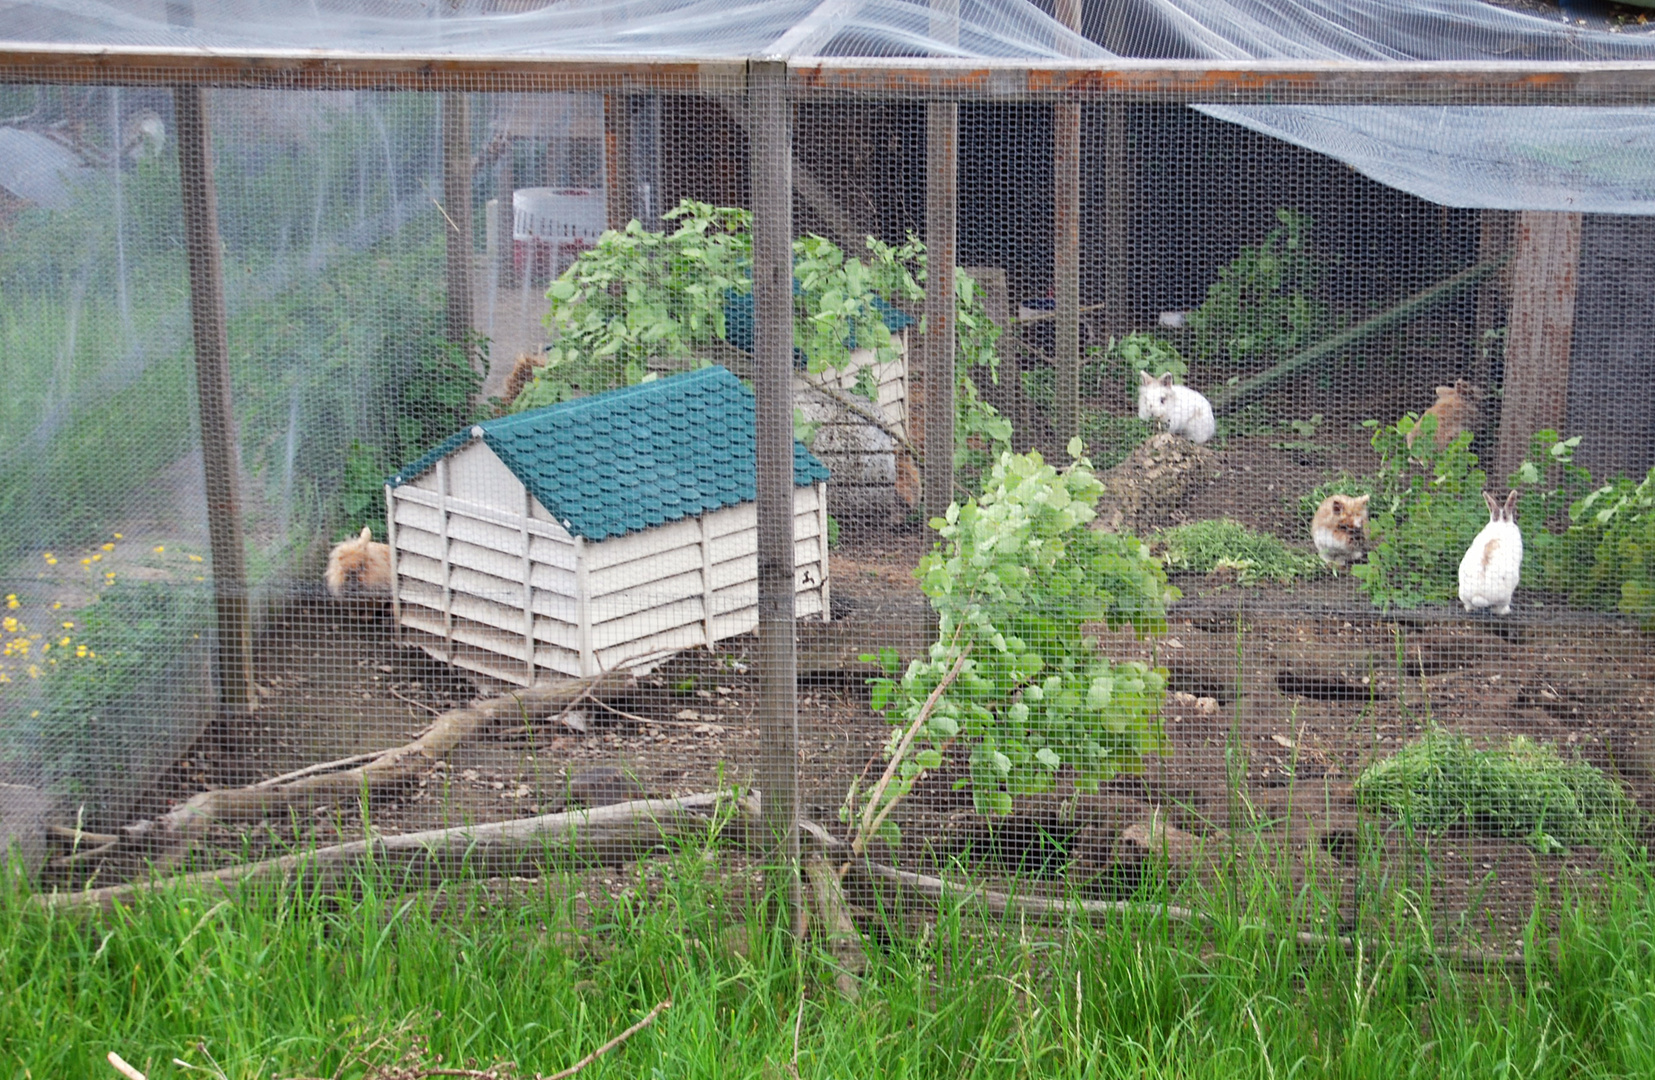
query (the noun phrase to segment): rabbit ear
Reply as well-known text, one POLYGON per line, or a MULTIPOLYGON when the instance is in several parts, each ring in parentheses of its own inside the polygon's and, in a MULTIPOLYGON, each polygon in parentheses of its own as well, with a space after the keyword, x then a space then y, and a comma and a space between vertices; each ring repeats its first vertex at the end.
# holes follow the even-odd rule
POLYGON ((1146 370, 1139 370, 1141 384, 1146 386, 1154 383, 1158 380, 1146 370))
POLYGON ((1500 516, 1500 506, 1496 499, 1484 490, 1483 497, 1491 515, 1491 520, 1499 520, 1500 516))
POLYGON ((371 527, 367 526, 364 526, 359 537, 361 541, 366 542, 371 541, 372 536, 371 527))
POLYGON ((1515 510, 1518 497, 1518 492, 1512 489, 1509 493, 1505 502, 1503 516, 1506 521, 1515 522, 1515 510))
POLYGON ((1335 497, 1330 502, 1330 506, 1333 513, 1337 515, 1342 515, 1345 511, 1345 507, 1342 499, 1335 497))
POLYGON ((1174 377, 1171 371, 1165 373, 1161 376, 1159 381, 1165 386, 1170 387, 1174 385, 1174 377))

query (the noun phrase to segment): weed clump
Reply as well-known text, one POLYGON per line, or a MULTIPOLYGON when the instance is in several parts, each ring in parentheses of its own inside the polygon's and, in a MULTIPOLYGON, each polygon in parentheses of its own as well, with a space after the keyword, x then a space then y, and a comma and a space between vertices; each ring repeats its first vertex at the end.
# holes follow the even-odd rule
POLYGON ((1616 782, 1586 761, 1562 759, 1553 745, 1518 736, 1501 746, 1478 750, 1467 737, 1436 728, 1363 771, 1354 786, 1361 802, 1388 810, 1415 829, 1437 832, 1462 823, 1488 835, 1524 840, 1542 852, 1561 851, 1572 845, 1612 846, 1628 839, 1632 808, 1629 798, 1616 782))
POLYGON ((1220 570, 1231 570, 1242 585, 1269 579, 1285 584, 1299 576, 1312 574, 1320 570, 1320 563, 1314 555, 1292 549, 1274 535, 1257 532, 1229 519, 1214 519, 1174 527, 1156 535, 1154 545, 1168 569, 1207 574, 1220 570))

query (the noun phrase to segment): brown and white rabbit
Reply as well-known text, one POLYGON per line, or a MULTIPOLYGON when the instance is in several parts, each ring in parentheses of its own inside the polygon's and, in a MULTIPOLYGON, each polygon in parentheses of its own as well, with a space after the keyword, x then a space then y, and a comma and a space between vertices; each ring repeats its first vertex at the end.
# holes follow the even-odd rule
MULTIPOLYGON (((1444 449, 1461 433, 1474 427, 1478 420, 1481 391, 1467 379, 1456 379, 1452 386, 1439 386, 1435 388, 1437 399, 1423 415, 1435 417, 1436 421, 1434 441, 1438 450, 1444 449)), ((1420 431, 1417 426, 1406 435, 1407 444, 1411 449, 1420 431)))
POLYGON ((500 395, 502 415, 510 410, 511 405, 546 362, 545 354, 539 352, 529 353, 525 352, 518 355, 508 375, 500 395))
POLYGON ((1503 507, 1485 491, 1483 496, 1490 511, 1490 520, 1473 541, 1459 565, 1459 596, 1466 611, 1492 609, 1494 614, 1503 616, 1510 612, 1512 596, 1520 579, 1524 542, 1514 514, 1519 493, 1511 490, 1503 507))
POLYGON ((1347 566, 1365 555, 1369 495, 1355 496, 1336 494, 1325 498, 1313 516, 1311 531, 1316 548, 1321 557, 1336 573, 1339 566, 1347 566))
POLYGON ((1167 373, 1158 378, 1140 370, 1140 386, 1138 400, 1139 416, 1144 422, 1163 421, 1171 434, 1182 436, 1197 444, 1206 443, 1215 433, 1215 421, 1212 406, 1206 397, 1191 387, 1174 384, 1172 373, 1167 373))
POLYGON ((340 598, 380 598, 390 600, 393 580, 390 547, 386 544, 373 541, 370 527, 364 527, 359 536, 335 545, 330 554, 323 581, 331 595, 340 598))

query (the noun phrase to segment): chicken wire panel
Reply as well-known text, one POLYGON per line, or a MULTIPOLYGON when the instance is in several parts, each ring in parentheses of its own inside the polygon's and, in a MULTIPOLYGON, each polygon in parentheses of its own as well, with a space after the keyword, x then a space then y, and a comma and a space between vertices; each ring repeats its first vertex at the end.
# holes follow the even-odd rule
MULTIPOLYGON (((453 709, 535 678, 627 667, 637 684, 510 716, 374 797, 375 827, 395 833, 647 794, 686 794, 786 771, 763 732, 796 731, 800 814, 848 840, 866 823, 879 857, 920 867, 958 856, 975 875, 1030 875, 1127 896, 1168 852, 1204 874, 1203 852, 1285 844, 1335 906, 1348 905, 1361 857, 1394 844, 1395 802, 1355 798, 1363 771, 1437 727, 1495 747, 1517 735, 1595 765, 1646 799, 1648 562, 1649 366, 1632 289, 1651 244, 1639 217, 1450 208, 1386 186, 1336 160, 1172 101, 1083 94, 1057 105, 1023 96, 938 103, 911 92, 828 93, 805 79, 787 110, 790 165, 755 191, 752 94, 722 75, 687 86, 635 73, 623 78, 468 76, 436 91, 208 89, 249 623, 251 713, 227 713, 214 567, 171 92, 136 87, 9 84, 16 129, 71 150, 57 193, 8 203, 7 354, 9 408, 47 431, 8 424, 8 615, 6 779, 114 825, 157 814, 209 790, 255 783, 405 744, 453 709), (763 699, 758 498, 781 455, 765 456, 747 390, 790 307, 794 579, 796 696, 763 699), (1515 489, 1525 554, 1508 614, 1461 607, 1459 563, 1490 516, 1480 495, 1515 489), (794 283, 753 299, 755 228, 789 209, 794 283), (924 771, 876 790, 895 739, 945 679, 934 720, 903 753, 924 771), (728 371, 729 399, 677 392, 708 363, 728 371), (1095 477, 1040 472, 1028 452, 1066 470, 1074 434, 1095 477), (955 295, 931 285, 931 253, 954 248, 955 295), (942 547, 926 506, 965 500, 942 547), (924 460, 950 425, 951 479, 924 460), (1430 411, 1435 429, 1409 443, 1411 418, 1430 411)), ((1551 813, 1505 795, 1515 834, 1450 833, 1452 902, 1468 904, 1483 861, 1514 882, 1566 871, 1529 851, 1602 842, 1551 813)), ((318 842, 359 831, 355 778, 297 801, 314 818, 286 838, 318 842)), ((267 806, 212 833, 224 859, 267 806)), ((1499 556, 1473 596, 1503 607, 1499 556)), ((1481 89, 1476 103, 1537 108, 1481 89)))
MULTIPOLYGON (((1512 942, 1532 884, 1571 874, 1567 857, 1612 835, 1521 808, 1524 797, 1584 762, 1607 815, 1652 796, 1645 756, 1653 694, 1643 553, 1655 429, 1645 390, 1654 376, 1624 284, 1654 249, 1643 217, 1554 211, 1571 196, 1564 170, 1545 174, 1516 212, 1495 183, 1468 183, 1454 206, 1429 200, 1194 101, 1146 102, 1075 79, 1069 102, 1010 101, 916 64, 910 84, 945 85, 959 99, 951 120, 920 95, 891 96, 902 75, 824 63, 799 75, 797 228, 834 238, 939 236, 927 192, 954 183, 956 259, 971 298, 956 301, 955 388, 955 501, 982 500, 938 529, 927 523, 923 465, 886 511, 836 509, 835 623, 800 632, 802 813, 852 837, 896 738, 949 676, 938 714, 906 753, 924 772, 892 811, 901 842, 878 851, 910 866, 961 856, 974 874, 1030 874, 1118 899, 1163 855, 1194 876, 1255 844, 1290 854, 1293 881, 1348 915, 1365 858, 1397 856, 1406 801, 1446 871, 1438 886, 1456 911, 1477 907, 1472 880, 1498 879, 1484 906, 1512 942), (1010 424, 1009 445, 1065 469, 1075 434, 1102 489, 1039 474, 1025 458, 986 478, 1003 429, 970 402, 979 398, 1010 424), (1048 533, 1068 524, 1052 507, 1086 489, 1097 508, 1063 563, 1021 578, 1053 555, 1048 533), (1473 750, 1526 775, 1509 790, 1477 790, 1473 750), (1491 528, 1485 490, 1502 504, 1516 490, 1511 523, 1491 528), (1064 428, 1062 357, 1072 358, 1075 411, 1064 428), (886 723, 868 724, 867 678, 886 723)), ((1421 148, 1408 110, 1363 101, 1360 77, 1338 105, 1283 89, 1277 104, 1368 124, 1372 157, 1421 148)), ((908 432, 922 451, 935 418, 929 325, 909 330, 908 432)), ((1551 130, 1551 103, 1470 86, 1465 99, 1551 130)), ((1602 181, 1631 184, 1648 163, 1632 141, 1602 181)), ((1464 162, 1491 144, 1448 138, 1435 153, 1464 162)))

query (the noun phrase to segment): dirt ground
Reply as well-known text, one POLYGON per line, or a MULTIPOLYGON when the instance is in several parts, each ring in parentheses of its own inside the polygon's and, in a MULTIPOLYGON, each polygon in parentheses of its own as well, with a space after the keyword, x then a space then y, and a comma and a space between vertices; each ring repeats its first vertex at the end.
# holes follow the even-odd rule
MULTIPOLYGON (((1085 796, 1064 782, 1051 794, 1021 799, 1009 821, 988 822, 972 810, 960 752, 926 777, 896 815, 905 839, 886 859, 920 869, 959 856, 979 875, 1069 884, 1099 896, 1127 896, 1142 882, 1152 845, 1175 873, 1221 883, 1227 859, 1280 858, 1284 885, 1343 926, 1380 890, 1405 883, 1430 897, 1438 926, 1504 949, 1518 941, 1536 899, 1596 881, 1601 856, 1585 849, 1554 855, 1464 831, 1408 838, 1387 818, 1359 809, 1349 786, 1364 766, 1436 723, 1483 739, 1528 734, 1618 775, 1642 807, 1655 810, 1655 647, 1629 622, 1571 610, 1522 591, 1509 618, 1474 618, 1444 607, 1383 615, 1345 577, 1324 576, 1283 588, 1181 576, 1166 635, 1150 643, 1107 634, 1102 646, 1117 658, 1142 658, 1168 670, 1167 754, 1085 796)), ((751 780, 758 752, 751 635, 676 656, 640 680, 632 696, 529 728, 496 730, 373 807, 372 829, 385 834, 522 817, 564 808, 571 779, 591 769, 619 768, 651 794, 687 794, 751 780)), ((440 713, 502 689, 396 644, 389 615, 350 612, 314 592, 294 598, 259 641, 254 668, 260 699, 253 728, 204 740, 171 770, 147 805, 152 814, 210 787, 240 785, 410 742, 440 713)), ((852 783, 878 776, 891 725, 870 709, 862 653, 887 644, 909 659, 932 642, 935 625, 911 572, 929 545, 928 530, 915 526, 846 531, 831 563, 834 622, 801 621, 798 731, 802 813, 843 836, 837 814, 852 783)), ((1330 475, 1372 471, 1366 435, 1330 392, 1296 402, 1300 413, 1326 416, 1308 440, 1273 434, 1231 436, 1217 453, 1211 479, 1154 525, 1228 516, 1309 548, 1297 498, 1330 475)), ((276 821, 210 838, 218 862, 241 861, 295 843, 359 838, 366 828, 354 804, 317 807, 308 822, 276 821)), ((1422 387, 1399 384, 1386 408, 1417 408, 1422 387)))

